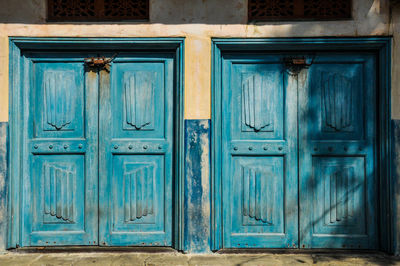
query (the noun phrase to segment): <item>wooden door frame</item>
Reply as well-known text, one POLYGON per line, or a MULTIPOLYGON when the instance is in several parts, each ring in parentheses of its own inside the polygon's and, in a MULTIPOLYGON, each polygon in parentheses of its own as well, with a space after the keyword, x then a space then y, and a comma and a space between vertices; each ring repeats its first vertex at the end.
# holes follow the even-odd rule
POLYGON ((22 100, 25 80, 21 75, 26 67, 23 52, 27 50, 44 52, 49 50, 62 52, 63 49, 93 51, 100 50, 104 51, 129 50, 135 51, 146 50, 158 50, 174 54, 175 58, 174 101, 176 108, 174 112, 174 154, 174 159, 173 202, 173 247, 179 250, 183 249, 183 207, 184 140, 184 38, 70 38, 66 37, 58 38, 24 37, 10 37, 9 42, 9 125, 10 146, 8 174, 9 178, 7 203, 8 217, 7 248, 17 248, 21 246, 22 240, 21 218, 22 214, 21 199, 22 177, 22 166, 19 155, 26 141, 23 137, 24 119, 26 115, 22 114, 22 100))
POLYGON ((328 37, 326 38, 269 38, 263 39, 233 38, 212 38, 212 70, 211 103, 212 109, 211 148, 211 222, 212 229, 211 236, 211 250, 218 250, 223 248, 222 197, 221 151, 221 106, 222 74, 221 63, 223 59, 223 53, 228 52, 242 53, 247 52, 279 52, 292 51, 307 53, 315 51, 371 51, 377 55, 378 87, 379 96, 378 105, 378 147, 377 151, 378 155, 379 196, 378 210, 379 224, 379 249, 388 252, 393 252, 396 243, 394 234, 396 231, 394 217, 396 207, 393 187, 396 181, 392 173, 393 164, 392 160, 393 148, 391 114, 391 37, 336 38, 328 37))

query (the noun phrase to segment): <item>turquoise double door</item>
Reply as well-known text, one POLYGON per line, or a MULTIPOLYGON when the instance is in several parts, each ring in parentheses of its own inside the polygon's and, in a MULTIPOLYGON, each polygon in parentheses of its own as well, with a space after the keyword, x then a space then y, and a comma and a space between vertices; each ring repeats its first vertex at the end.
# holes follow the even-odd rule
MULTIPOLYGON (((93 67, 84 64, 85 58, 98 57, 97 53, 49 52, 45 53, 25 52, 24 58, 30 72, 20 74, 25 80, 24 110, 25 128, 23 135, 25 145, 21 154, 25 174, 22 179, 22 246, 92 245, 113 246, 172 246, 172 187, 174 168, 173 160, 174 152, 173 130, 174 118, 174 55, 153 52, 127 53, 121 51, 111 63, 105 66, 93 67)), ((113 53, 103 52, 102 56, 111 57, 113 53)))
POLYGON ((213 120, 221 126, 220 145, 221 149, 219 165, 222 191, 222 231, 224 248, 331 248, 372 249, 377 248, 377 204, 376 123, 376 104, 377 100, 375 56, 367 53, 325 53, 321 52, 309 57, 314 58, 311 66, 296 73, 297 64, 287 64, 287 58, 297 58, 295 54, 287 54, 227 53, 222 56, 221 71, 220 117, 213 120))

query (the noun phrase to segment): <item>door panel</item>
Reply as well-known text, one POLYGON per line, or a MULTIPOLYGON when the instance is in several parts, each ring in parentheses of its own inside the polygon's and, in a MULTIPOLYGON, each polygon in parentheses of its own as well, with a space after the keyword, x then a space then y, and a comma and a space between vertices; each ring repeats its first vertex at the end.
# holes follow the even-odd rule
POLYGON ((302 247, 319 248, 375 248, 377 220, 376 215, 376 169, 374 153, 376 130, 376 98, 375 63, 373 55, 326 54, 317 56, 314 63, 307 73, 303 72, 299 77, 299 100, 300 106, 299 119, 299 132, 300 207, 301 243, 302 247))
POLYGON ((171 233, 172 225, 173 139, 173 59, 170 55, 154 54, 119 54, 118 58, 113 62, 110 73, 103 70, 100 74, 100 173, 100 184, 101 188, 100 199, 101 204, 100 229, 101 245, 143 245, 166 246, 172 245, 171 233))
POLYGON ((222 115, 222 166, 223 213, 224 233, 223 244, 225 248, 242 247, 293 247, 297 246, 297 142, 297 85, 293 77, 289 76, 284 70, 280 56, 260 56, 250 55, 234 56, 226 55, 223 64, 223 81, 221 111, 222 115))
POLYGON ((46 55, 32 54, 26 54, 26 64, 30 65, 31 73, 26 73, 29 96, 25 105, 29 119, 28 128, 27 159, 23 161, 27 174, 23 181, 24 200, 23 211, 23 246, 88 245, 97 244, 97 88, 97 76, 91 72, 84 72, 83 63, 83 55, 66 53, 65 56, 55 56, 50 53, 46 55))

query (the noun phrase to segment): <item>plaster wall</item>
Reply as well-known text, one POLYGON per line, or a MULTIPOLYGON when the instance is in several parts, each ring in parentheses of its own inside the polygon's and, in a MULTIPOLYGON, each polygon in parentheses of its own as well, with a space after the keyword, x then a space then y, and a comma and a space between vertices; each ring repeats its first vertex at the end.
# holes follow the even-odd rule
POLYGON ((8 90, 9 84, 8 71, 8 36, 63 37, 186 37, 185 48, 185 119, 209 119, 211 115, 211 37, 243 37, 248 38, 279 37, 370 36, 395 35, 394 41, 392 99, 393 105, 392 118, 400 118, 400 92, 400 64, 396 63, 400 61, 400 29, 400 10, 395 10, 390 16, 389 0, 353 0, 353 19, 344 21, 292 22, 282 22, 247 24, 247 0, 150 0, 151 9, 149 22, 141 23, 46 23, 46 0, 0 0, 0 121, 8 121, 8 90))

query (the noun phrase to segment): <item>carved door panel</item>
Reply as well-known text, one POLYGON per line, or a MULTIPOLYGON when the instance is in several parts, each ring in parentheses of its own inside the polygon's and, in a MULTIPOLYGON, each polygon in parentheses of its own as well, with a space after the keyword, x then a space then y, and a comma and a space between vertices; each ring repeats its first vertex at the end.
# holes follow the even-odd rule
POLYGON ((170 55, 154 54, 126 54, 120 53, 112 63, 110 73, 105 70, 100 72, 100 181, 100 244, 124 246, 131 245, 139 246, 143 245, 164 246, 171 246, 172 214, 173 136, 173 64, 174 60, 170 55))
POLYGON ((223 247, 228 248, 249 248, 264 247, 273 248, 294 247, 298 246, 297 175, 297 85, 296 80, 285 71, 280 56, 254 55, 225 55, 222 68, 223 77, 221 98, 222 132, 221 154, 223 215, 223 247))
POLYGON ((25 55, 26 73, 21 74, 25 80, 26 94, 22 96, 25 102, 23 116, 27 118, 26 129, 23 134, 25 145, 22 152, 25 173, 22 178, 23 195, 22 246, 85 245, 97 245, 98 232, 97 199, 97 137, 98 103, 97 105, 98 82, 96 74, 91 71, 84 72, 83 58, 89 55, 66 53, 62 56, 49 53, 45 55, 27 53, 25 55))
POLYGON ((302 72, 299 77, 299 150, 300 196, 300 241, 303 248, 375 248, 377 223, 376 210, 376 193, 377 193, 375 152, 376 122, 376 73, 374 55, 367 55, 332 54, 316 56, 316 60, 309 70, 302 72))

